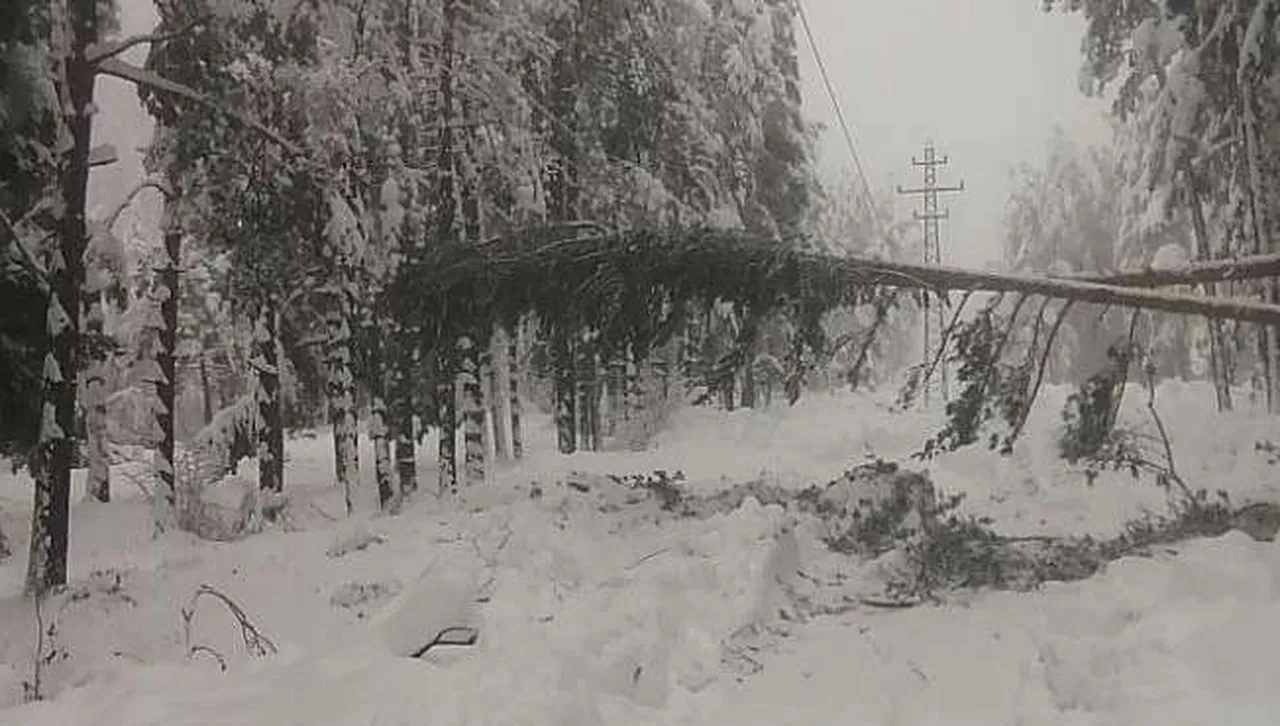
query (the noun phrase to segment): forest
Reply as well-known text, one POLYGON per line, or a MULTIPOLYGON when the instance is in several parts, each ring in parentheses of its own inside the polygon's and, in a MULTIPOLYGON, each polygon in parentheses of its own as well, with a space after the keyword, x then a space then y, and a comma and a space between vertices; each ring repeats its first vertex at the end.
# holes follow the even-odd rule
MULTIPOLYGON (((815 643, 833 618, 886 618, 899 663, 912 664, 912 630, 1039 617, 972 598, 1072 586, 1058 628, 1090 597, 1123 606, 1123 573, 1142 566, 1245 590, 1237 621, 1275 611, 1280 480, 1280 1, 1025 0, 1083 20, 1081 90, 1112 103, 1107 144, 1084 143, 1059 129, 1041 161, 1020 166, 1004 210, 999 270, 921 264, 917 225, 860 175, 823 179, 815 155, 822 127, 805 116, 800 87, 807 20, 795 0, 154 0, 155 28, 125 34, 114 0, 9 1, 0 10, 0 423, 0 624, 0 684, 0 723, 88 723, 112 697, 137 711, 119 723, 214 723, 193 702, 149 692, 199 693, 213 663, 234 723, 367 723, 415 682, 456 692, 460 705, 408 700, 387 717, 394 723, 750 723, 706 709, 761 673, 787 672, 779 642, 815 643), (128 82, 155 125, 140 175, 109 209, 90 206, 90 178, 119 163, 120 148, 94 134, 102 78, 128 82), (270 659, 264 688, 282 692, 291 680, 372 694, 306 706, 257 695, 241 660, 270 659), (236 628, 198 641, 193 623, 201 599, 221 602, 236 628), (540 693, 477 712, 487 688, 540 693), (939 345, 921 350, 920 327, 936 314, 939 345), (1268 576, 1216 569, 1246 555, 1268 576), (343 652, 342 678, 311 652, 343 652), (1096 527, 1086 513, 1111 507, 1120 520, 1096 527), (268 631, 309 652, 294 662, 268 631)), ((1102 628, 1085 655, 1028 624, 1006 662, 1051 658, 1060 675, 1031 676, 1053 717, 1016 705, 1018 723, 1063 723, 1074 708, 1145 723, 1176 708, 1108 699, 1084 673, 1091 658, 1124 661, 1102 628)), ((1151 594, 1131 647, 1161 649, 1149 633, 1198 583, 1151 594)), ((875 671, 875 661, 813 652, 813 671, 875 671)), ((1217 718, 1247 678, 1195 702, 1217 718)), ((750 693, 793 699, 801 687, 767 680, 750 693)), ((1214 612, 1203 638, 1242 638, 1214 612)), ((890 709, 867 722, 934 722, 890 709)))

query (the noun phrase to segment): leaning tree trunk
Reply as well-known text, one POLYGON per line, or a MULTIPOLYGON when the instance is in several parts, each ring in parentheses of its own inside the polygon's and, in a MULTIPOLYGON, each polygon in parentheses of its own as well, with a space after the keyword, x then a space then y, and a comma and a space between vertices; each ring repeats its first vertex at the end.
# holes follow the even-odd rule
POLYGON ((66 26, 61 17, 53 21, 70 30, 70 44, 69 53, 54 58, 60 78, 55 77, 72 142, 60 182, 63 212, 59 233, 59 249, 47 266, 50 277, 50 293, 46 318, 47 346, 42 385, 43 410, 36 458, 37 464, 26 588, 28 592, 38 596, 67 583, 67 564, 71 475, 77 395, 80 297, 85 275, 83 260, 87 244, 86 209, 91 137, 94 82, 94 70, 85 57, 86 49, 98 41, 98 3, 94 0, 69 0, 66 26))
POLYGON ((281 392, 280 362, 278 332, 279 319, 274 298, 261 305, 255 322, 252 357, 252 366, 255 372, 258 412, 257 451, 259 462, 259 489, 278 494, 283 492, 284 443, 281 392))
POLYGON ((346 512, 352 515, 359 506, 358 424, 356 412, 355 380, 352 369, 350 314, 350 305, 344 289, 338 289, 326 313, 326 330, 327 334, 325 356, 326 382, 330 422, 333 429, 336 480, 343 492, 346 512))
POLYGON ((92 360, 86 372, 85 394, 86 398, 85 414, 89 453, 87 490, 90 497, 100 502, 110 502, 110 466, 108 442, 106 372, 106 338, 104 332, 104 303, 101 291, 89 291, 90 301, 85 319, 86 337, 90 343, 92 360))

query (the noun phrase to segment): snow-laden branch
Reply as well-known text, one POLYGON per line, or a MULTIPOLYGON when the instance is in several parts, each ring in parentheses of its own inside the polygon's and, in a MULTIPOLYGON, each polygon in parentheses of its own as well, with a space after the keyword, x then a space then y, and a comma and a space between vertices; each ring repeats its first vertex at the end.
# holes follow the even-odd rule
POLYGON ((1189 285, 1280 277, 1280 253, 1273 253, 1228 259, 1192 263, 1176 267, 1157 269, 1151 268, 1122 272, 1110 275, 1082 274, 1054 277, 1058 279, 1087 282, 1126 287, 1161 287, 1179 285, 1189 285))
POLYGON ((32 273, 41 292, 48 293, 48 286, 49 274, 35 257, 31 253, 21 237, 16 226, 1 209, 0 212, 0 222, 4 227, 10 238, 12 246, 17 250, 20 263, 32 273))
POLYGON ((283 136, 279 132, 248 116, 232 109, 212 98, 184 84, 167 79, 153 72, 113 57, 104 59, 96 65, 100 73, 134 83, 141 86, 178 96, 233 119, 276 144, 292 156, 308 161, 308 156, 304 150, 283 136))
POLYGON ((126 52, 132 48, 141 45, 153 45, 173 40, 192 31, 204 21, 204 17, 197 17, 178 29, 168 32, 136 35, 126 38, 96 43, 87 48, 85 54, 86 60, 92 64, 97 64, 126 52))

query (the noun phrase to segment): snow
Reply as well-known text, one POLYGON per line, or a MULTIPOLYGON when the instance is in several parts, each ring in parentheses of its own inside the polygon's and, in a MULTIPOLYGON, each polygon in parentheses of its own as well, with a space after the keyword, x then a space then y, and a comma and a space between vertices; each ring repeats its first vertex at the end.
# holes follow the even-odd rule
MULTIPOLYGON (((500 463, 488 483, 448 502, 423 493, 398 516, 342 519, 328 432, 288 441, 286 485, 292 497, 285 524, 237 542, 214 543, 173 531, 153 537, 148 504, 134 488, 118 483, 112 504, 83 501, 84 475, 75 472, 71 562, 74 597, 48 602, 41 614, 58 626, 45 651, 65 652, 43 670, 46 701, 18 706, 36 647, 33 606, 20 595, 31 484, 25 477, 0 476, 0 524, 18 553, 0 563, 0 710, 0 724, 39 726, 477 724, 1011 724, 1271 724, 1280 705, 1273 683, 1280 682, 1280 544, 1255 542, 1239 532, 1170 546, 1149 557, 1119 560, 1089 580, 1045 586, 1030 593, 979 592, 909 609, 841 608, 823 615, 804 602, 842 603, 841 595, 808 582, 842 570, 857 590, 872 570, 823 549, 779 507, 748 498, 739 509, 704 519, 672 518, 602 475, 683 471, 688 488, 706 494, 740 482, 761 481, 793 489, 827 482, 870 455, 903 461, 940 423, 938 411, 889 412, 890 390, 878 394, 808 393, 797 406, 754 411, 679 410, 647 451, 558 456, 548 421, 527 415, 527 456, 519 465, 500 463), (181 611, 203 583, 233 599, 280 653, 260 659, 250 655, 228 610, 212 598, 199 598, 187 643, 181 611), (474 627, 480 636, 473 646, 438 645, 419 658, 404 657, 445 629, 474 627), (205 645, 226 660, 225 674, 213 657, 185 658, 188 644, 205 645)), ((1049 387, 1013 457, 971 448, 905 467, 927 468, 942 493, 965 492, 964 507, 1009 534, 1113 534, 1145 510, 1162 511, 1165 495, 1149 483, 1106 472, 1093 484, 1056 458, 1054 438, 1066 389, 1049 387)), ((1214 394, 1202 384, 1165 384, 1156 401, 1176 446, 1180 474, 1195 486, 1227 490, 1235 504, 1280 500, 1280 468, 1254 449, 1256 441, 1276 437, 1275 419, 1250 409, 1205 419, 1214 394)), ((1121 421, 1148 427, 1144 396, 1131 391, 1121 421)), ((420 481, 435 482, 435 472, 425 464, 420 481)))

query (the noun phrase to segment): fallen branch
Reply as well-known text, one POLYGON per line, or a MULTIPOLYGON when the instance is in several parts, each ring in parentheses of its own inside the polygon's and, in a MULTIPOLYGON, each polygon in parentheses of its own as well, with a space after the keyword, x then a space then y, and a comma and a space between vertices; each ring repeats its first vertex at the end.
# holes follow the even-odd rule
POLYGON ((451 626, 438 633, 433 639, 411 654, 412 658, 420 658, 431 648, 437 645, 471 646, 478 642, 478 631, 474 628, 459 626, 451 626), (448 634, 456 634, 458 638, 447 638, 448 634))
POLYGON ((278 650, 275 644, 255 627, 243 609, 228 596, 208 584, 202 584, 193 595, 187 605, 180 610, 184 625, 184 641, 188 650, 188 656, 192 657, 198 652, 210 652, 221 661, 223 659, 206 646, 192 644, 191 639, 192 627, 197 605, 201 596, 208 595, 222 602, 236 620, 240 628, 243 641, 248 651, 252 654, 259 657, 276 654, 278 650))

